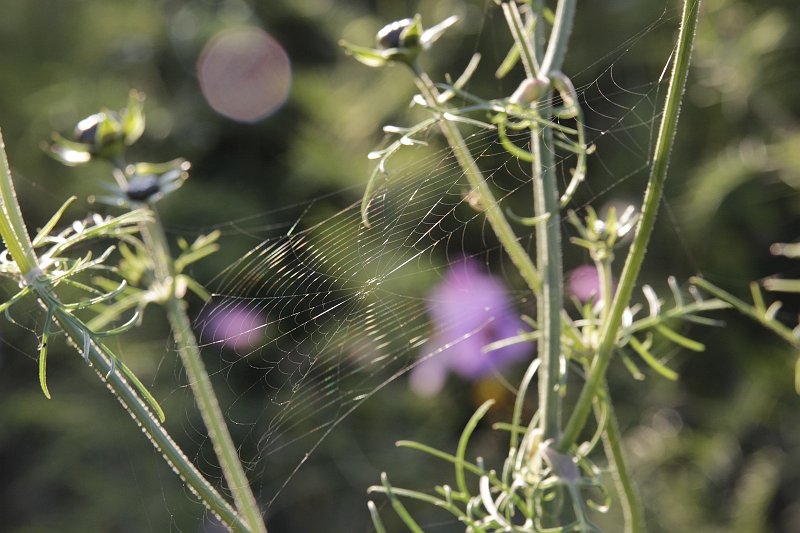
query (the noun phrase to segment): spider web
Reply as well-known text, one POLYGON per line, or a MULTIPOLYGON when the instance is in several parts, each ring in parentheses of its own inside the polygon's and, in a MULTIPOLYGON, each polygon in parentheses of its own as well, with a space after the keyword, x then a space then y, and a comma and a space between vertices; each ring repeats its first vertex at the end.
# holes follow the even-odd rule
MULTIPOLYGON (((229 223, 230 231, 261 236, 261 241, 211 282, 213 297, 195 324, 205 351, 219 354, 220 372, 236 383, 235 398, 260 397, 264 409, 257 413, 239 411, 236 401, 227 411, 233 423, 244 428, 256 452, 251 462, 253 472, 261 476, 262 500, 271 505, 291 480, 302 475, 302 466, 347 416, 415 366, 478 332, 466 331, 445 345, 433 342, 442 333, 429 317, 429 293, 453 267, 468 258, 505 283, 516 312, 535 317, 535 303, 495 238, 482 213, 471 204, 470 188, 449 148, 444 146, 435 126, 424 136, 428 144, 405 147, 388 163, 368 206, 369 227, 362 223, 359 200, 331 215, 319 198, 301 206, 302 215, 283 224, 263 227, 258 216, 229 223), (231 337, 214 317, 235 313, 251 325, 231 337)), ((612 200, 625 182, 635 183, 639 192, 645 184, 665 80, 664 72, 653 73, 648 81, 626 84, 613 68, 622 55, 639 52, 640 43, 657 26, 668 22, 663 15, 654 23, 624 42, 596 62, 611 65, 597 74, 596 63, 582 70, 588 79, 576 84, 587 127, 588 143, 596 145, 596 153, 589 157, 587 179, 569 206, 576 210, 612 200)), ((494 131, 461 125, 468 146, 504 210, 530 217, 531 191, 530 167, 504 150, 494 131)), ((556 169, 563 191, 569 181, 575 156, 556 151, 556 169)), ((534 256, 533 228, 514 223, 514 229, 527 250, 534 256)), ((513 384, 525 363, 505 372, 513 384)), ((523 148, 527 143, 525 133, 511 139, 523 148)), ((455 329, 464 317, 454 316, 455 329)), ((668 64, 667 50, 662 65, 668 64)))

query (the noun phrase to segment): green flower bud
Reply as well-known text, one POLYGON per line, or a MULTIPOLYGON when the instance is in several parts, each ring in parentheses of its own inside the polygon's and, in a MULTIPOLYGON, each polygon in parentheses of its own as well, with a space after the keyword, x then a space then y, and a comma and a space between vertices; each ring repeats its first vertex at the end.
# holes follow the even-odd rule
POLYGON ((57 133, 53 134, 53 143, 49 148, 50 155, 67 165, 77 165, 86 163, 93 158, 112 160, 119 158, 127 146, 131 145, 141 137, 144 129, 144 119, 142 108, 144 96, 140 93, 134 90, 130 92, 128 106, 120 112, 103 110, 81 120, 76 126, 73 133, 72 139, 65 138, 57 133))
POLYGON ((78 143, 85 145, 87 151, 92 155, 112 159, 121 153, 125 144, 125 137, 121 120, 118 114, 113 112, 100 112, 83 119, 76 125, 73 136, 74 140, 78 143))
POLYGON ((370 48, 353 45, 344 41, 340 41, 340 45, 357 60, 368 66, 375 67, 382 66, 389 62, 401 62, 409 65, 413 64, 420 52, 430 47, 444 32, 448 28, 458 21, 457 17, 451 17, 433 27, 423 31, 420 15, 413 17, 393 22, 383 27, 376 35, 377 48, 370 48))
POLYGON ((409 49, 418 48, 420 43, 419 18, 418 16, 413 19, 408 18, 393 22, 385 26, 377 33, 376 38, 379 48, 384 50, 404 48, 409 49), (414 26, 416 22, 416 29, 414 26))

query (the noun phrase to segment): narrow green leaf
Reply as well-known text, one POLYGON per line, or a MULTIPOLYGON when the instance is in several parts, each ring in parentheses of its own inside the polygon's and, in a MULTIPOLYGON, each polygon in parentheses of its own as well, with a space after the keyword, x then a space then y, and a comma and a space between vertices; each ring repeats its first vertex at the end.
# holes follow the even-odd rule
POLYGON ((39 357, 39 380, 41 389, 47 399, 51 399, 46 380, 46 362, 48 349, 49 335, 49 330, 53 315, 51 308, 48 308, 42 334, 39 357))
POLYGON ((397 442, 395 446, 413 449, 421 452, 426 453, 454 464, 460 464, 467 470, 479 476, 485 473, 475 465, 469 462, 461 461, 455 456, 439 450, 427 445, 413 441, 402 440, 397 442))
POLYGON ((397 514, 412 533, 425 533, 422 529, 411 516, 410 514, 402 503, 395 495, 392 490, 392 487, 385 472, 381 474, 382 484, 390 501, 392 506, 397 514))
POLYGON ((800 292, 800 280, 794 280, 784 279, 772 278, 764 281, 763 284, 767 290, 781 292, 800 292))
POLYGON ((495 72, 495 77, 502 80, 514 67, 520 59, 520 55, 519 50, 516 45, 513 45, 508 52, 500 65, 495 72))
POLYGON ((459 440, 456 456, 455 471, 456 483, 460 492, 465 494, 469 494, 466 484, 464 472, 466 463, 465 459, 466 451, 470 438, 478 423, 495 402, 492 400, 487 400, 474 413, 466 425, 459 440))
POLYGON ((754 302, 754 306, 756 310, 760 313, 764 313, 766 308, 764 300, 759 285, 755 282, 751 282, 750 287, 752 297, 754 302))
POLYGON ((92 335, 99 337, 108 337, 118 335, 127 331, 131 330, 136 324, 139 319, 140 315, 138 309, 129 320, 123 324, 115 328, 107 330, 95 332, 92 332, 92 335))
POLYGON ((137 391, 141 394, 143 398, 153 410, 161 423, 165 423, 165 415, 163 410, 155 398, 128 367, 122 361, 112 354, 105 347, 106 355, 112 358, 116 365, 127 379, 133 384, 137 391))
POLYGON ((94 305, 102 303, 110 300, 121 294, 127 285, 127 281, 123 280, 111 291, 106 293, 102 293, 96 297, 86 300, 69 304, 63 304, 64 309, 72 310, 81 309, 85 309, 94 305))
POLYGON ((30 292, 30 286, 26 285, 10 299, 0 305, 0 312, 3 312, 23 297, 30 292))
POLYGON ((499 117, 501 118, 497 121, 498 133, 499 138, 503 147, 512 155, 523 161, 531 163, 534 161, 534 157, 532 153, 520 148, 509 139, 506 133, 506 122, 505 117, 499 117))
POLYGON ((641 381, 645 379, 645 375, 642 373, 633 361, 626 353, 620 351, 620 355, 624 365, 631 375, 634 380, 641 381))
POLYGON ((362 222, 364 226, 368 228, 372 226, 369 221, 368 216, 369 205, 372 199, 373 192, 376 186, 377 176, 380 172, 381 165, 378 165, 371 174, 367 184, 363 195, 360 209, 362 222))
POLYGON ((46 362, 48 343, 48 335, 46 332, 42 334, 42 339, 39 356, 39 380, 41 389, 47 399, 51 399, 51 398, 46 381, 46 362))
POLYGON ((516 222, 522 225, 531 227, 546 222, 550 217, 550 213, 546 213, 542 215, 538 216, 530 217, 522 217, 515 214, 509 209, 505 210, 507 216, 516 222))
POLYGON ((795 386, 797 394, 800 394, 800 358, 797 359, 795 370, 795 386))
POLYGON ((650 353, 646 346, 634 337, 630 337, 630 345, 638 354, 644 362, 663 377, 672 381, 676 381, 678 378, 678 374, 673 370, 665 366, 655 357, 650 353))
POLYGON ((370 67, 379 67, 385 65, 388 59, 378 50, 351 44, 341 39, 338 44, 344 49, 346 53, 353 56, 353 58, 370 67))
POLYGON ((368 507, 373 524, 375 528, 376 533, 386 533, 386 530, 383 524, 376 506, 372 500, 368 500, 368 507))
POLYGON ((32 245, 35 247, 39 246, 44 238, 46 238, 59 221, 65 211, 77 198, 76 196, 70 196, 62 205, 44 226, 39 231, 32 241, 32 245))
POLYGON ((701 343, 688 338, 679 334, 673 330, 663 325, 658 325, 655 329, 665 337, 673 342, 693 351, 700 352, 705 350, 705 346, 701 343))

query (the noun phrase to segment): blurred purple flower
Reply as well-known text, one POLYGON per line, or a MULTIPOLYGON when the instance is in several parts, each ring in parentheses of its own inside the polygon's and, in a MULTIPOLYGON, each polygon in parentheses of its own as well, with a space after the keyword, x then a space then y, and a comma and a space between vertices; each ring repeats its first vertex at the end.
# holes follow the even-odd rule
POLYGON ((567 293, 576 298, 581 302, 586 302, 593 298, 599 298, 600 290, 600 283, 598 273, 596 267, 592 265, 583 265, 576 268, 569 273, 567 277, 567 293))
POLYGON ((488 344, 515 336, 527 329, 512 306, 504 286, 495 278, 482 272, 474 260, 466 259, 451 266, 443 281, 430 292, 427 305, 434 332, 424 349, 424 354, 434 353, 415 367, 410 374, 410 383, 413 390, 422 395, 433 395, 442 388, 449 372, 454 372, 467 380, 476 380, 508 367, 512 363, 533 357, 533 342, 516 343, 484 354, 483 349, 488 344))
POLYGON ((266 323, 266 317, 260 310, 239 304, 226 303, 218 305, 207 311, 203 320, 203 336, 208 340, 220 344, 224 347, 236 350, 252 350, 259 345, 264 335, 264 327, 266 323))

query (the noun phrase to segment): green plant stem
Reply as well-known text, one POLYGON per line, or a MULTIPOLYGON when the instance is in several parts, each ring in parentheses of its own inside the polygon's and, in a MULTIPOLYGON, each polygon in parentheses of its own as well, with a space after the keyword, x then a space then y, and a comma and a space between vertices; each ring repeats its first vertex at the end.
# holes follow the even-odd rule
MULTIPOLYGON (((115 370, 113 360, 91 341, 86 356, 94 369, 126 410, 142 429, 151 442, 188 487, 201 499, 205 506, 234 530, 244 532, 248 530, 235 511, 194 466, 156 418, 148 406, 127 380, 115 370)), ((6 156, 4 143, 0 132, 0 208, 0 234, 12 258, 29 285, 34 289, 42 306, 53 311, 53 317, 65 332, 76 349, 81 350, 89 331, 80 321, 66 311, 46 278, 36 274, 39 268, 37 259, 18 204, 6 156)))
MULTIPOLYGON (((644 514, 638 492, 626 464, 621 442, 621 435, 618 420, 609 393, 607 384, 604 382, 604 392, 606 400, 603 406, 606 410, 607 421, 605 430, 602 434, 603 447, 610 466, 611 474, 620 497, 620 503, 625 521, 624 533, 640 533, 645 531, 644 514)), ((602 409, 595 401, 595 411, 602 409)))
MULTIPOLYGON (((216 515, 235 532, 247 532, 251 531, 233 508, 214 488, 197 469, 173 440, 132 387, 118 371, 114 370, 114 363, 95 345, 91 343, 88 358, 100 378, 105 382, 118 400, 140 426, 151 442, 192 492, 198 496, 206 507, 216 515)), ((56 306, 54 318, 67 334, 76 349, 81 351, 86 330, 77 323, 73 317, 56 306)))
MULTIPOLYGON (((536 258, 539 272, 543 279, 542 291, 537 301, 537 318, 541 334, 538 346, 540 364, 539 373, 539 409, 542 414, 541 421, 542 438, 556 440, 560 437, 561 409, 560 381, 561 339, 561 311, 563 307, 563 272, 560 221, 560 197, 557 186, 553 148, 552 130, 547 127, 536 127, 531 129, 532 174, 534 205, 534 217, 546 217, 546 223, 536 225, 536 258)), ((556 10, 556 17, 548 46, 536 75, 543 80, 547 80, 551 72, 560 71, 566 51, 575 11, 575 0, 560 0, 556 10)), ((503 4, 503 9, 507 14, 506 18, 517 45, 522 48, 520 55, 525 60, 525 70, 529 77, 534 73, 536 59, 541 56, 542 33, 535 33, 533 43, 527 38, 519 16, 513 17, 516 7, 503 4)), ((548 120, 551 113, 552 90, 547 90, 536 104, 536 111, 548 120)), ((538 4, 535 12, 541 17, 542 6, 538 4)), ((541 29, 543 25, 541 20, 536 20, 537 28, 541 29)))
POLYGON ((151 252, 155 267, 156 281, 164 291, 163 301, 176 345, 187 375, 194 397, 237 508, 252 532, 266 533, 267 529, 227 426, 208 374, 206 370, 182 300, 175 293, 175 272, 167 241, 156 213, 153 211, 153 220, 143 224, 141 229, 145 244, 151 252))
POLYGON ((797 337, 792 330, 776 320, 768 318, 764 312, 716 286, 701 277, 693 277, 688 281, 719 299, 732 305, 735 309, 769 329, 791 345, 796 348, 800 348, 800 338, 797 337))
POLYGON ((687 79, 693 42, 699 11, 699 0, 685 0, 681 20, 681 24, 670 83, 654 152, 653 165, 644 198, 642 212, 630 250, 628 254, 608 318, 602 329, 598 351, 572 414, 556 447, 558 451, 565 452, 576 442, 589 414, 593 400, 605 381, 605 373, 615 346, 624 311, 629 302, 651 237, 667 174, 670 153, 674 142, 681 102, 687 79))
POLYGON ((566 53, 574 19, 576 0, 559 0, 556 8, 553 28, 551 32, 549 42, 540 66, 540 77, 548 78, 551 72, 560 71, 566 53))
MULTIPOLYGON (((516 46, 519 52, 519 56, 527 78, 532 79, 536 77, 538 70, 538 58, 542 56, 536 54, 534 47, 531 43, 515 2, 503 2, 501 6, 508 25, 516 46)), ((537 27, 542 27, 541 20, 536 20, 537 27)))
MULTIPOLYGON (((539 273, 508 222, 501 208, 483 175, 473 158, 457 126, 450 121, 444 119, 439 122, 441 130, 455 156, 471 187, 479 194, 481 206, 484 210, 486 218, 504 249, 532 292, 538 296, 541 285, 539 273)), ((415 82, 423 97, 430 108, 435 110, 440 107, 438 102, 439 92, 430 78, 418 65, 414 64, 412 68, 415 74, 415 82)))
MULTIPOLYGON (((556 183, 555 167, 552 149, 552 132, 549 128, 537 129, 531 131, 532 152, 534 156, 533 174, 534 217, 548 216, 546 223, 536 225, 537 264, 543 279, 541 295, 537 300, 537 319, 541 334, 538 346, 540 364, 539 373, 539 408, 542 416, 540 421, 543 440, 558 439, 560 435, 561 413, 560 375, 561 345, 561 311, 563 307, 563 277, 559 207, 559 195, 556 183)), ((545 104, 545 113, 549 112, 549 105, 545 104)))
POLYGON ((38 268, 38 262, 18 203, 6 154, 2 133, 0 134, 0 233, 12 258, 21 272, 25 274, 38 268))

